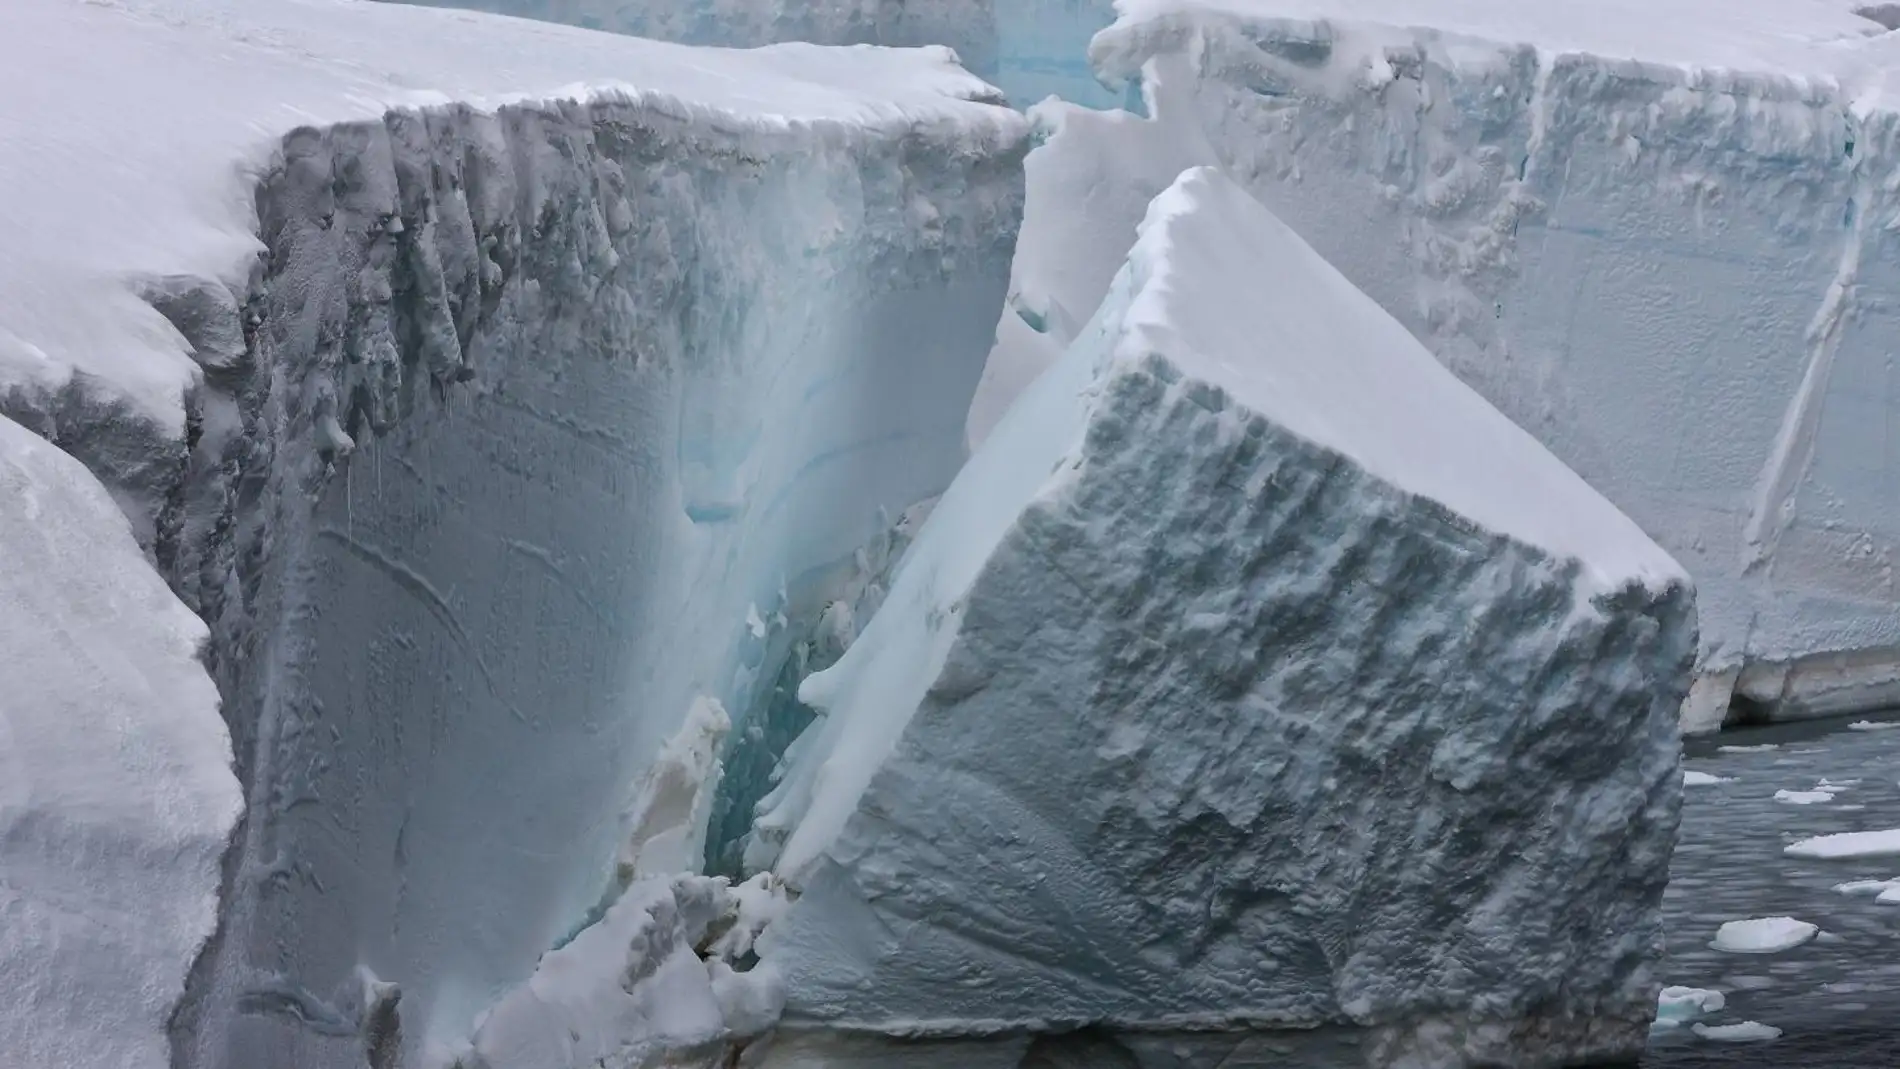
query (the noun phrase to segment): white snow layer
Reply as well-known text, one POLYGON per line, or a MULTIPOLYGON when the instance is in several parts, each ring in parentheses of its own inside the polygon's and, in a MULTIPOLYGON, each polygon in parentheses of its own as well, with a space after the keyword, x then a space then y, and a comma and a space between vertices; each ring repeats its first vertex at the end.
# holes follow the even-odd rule
POLYGON ((1107 107, 1121 102, 1120 95, 1097 82, 1089 66, 1086 49, 1092 36, 1114 20, 1114 0, 414 0, 436 6, 465 7, 692 44, 748 47, 791 40, 829 44, 942 45, 953 47, 966 67, 1001 87, 1016 104, 1025 106, 1052 94, 1083 104, 1107 107))
POLYGON ((20 382, 57 388, 77 372, 102 378, 137 402, 138 411, 182 431, 181 391, 195 373, 177 333, 140 297, 139 285, 177 274, 243 285, 259 242, 250 191, 282 134, 299 126, 378 118, 389 108, 464 104, 485 109, 527 100, 627 100, 723 128, 785 131, 840 123, 897 131, 919 122, 957 122, 1007 130, 1012 120, 997 109, 962 100, 994 94, 941 48, 920 54, 878 49, 837 51, 794 45, 743 54, 681 47, 558 26, 350 0, 11 0, 0 7, 0 98, 20 103, 0 111, 0 231, 8 236, 0 255, 0 390, 20 382), (57 99, 65 119, 58 122, 32 99, 57 99))
MULTIPOLYGON (((1347 1022, 1379 1028, 1373 1042, 1393 1057, 1440 1038, 1464 1058, 1519 1063, 1511 1035, 1539 1035, 1539 1053, 1639 1051, 1656 1005, 1647 979, 1681 785, 1674 721, 1693 647, 1692 601, 1672 560, 1555 459, 1444 370, 1417 342, 1236 185, 1211 170, 1192 170, 1155 200, 1113 292, 1074 346, 1025 393, 952 484, 899 569, 883 607, 837 665, 807 680, 800 695, 826 714, 794 744, 785 777, 763 807, 753 862, 772 861, 803 893, 765 937, 764 956, 788 977, 787 1035, 834 1027, 873 1034, 1203 1028, 1180 1042, 1219 1062, 1251 1027, 1347 1022)), ((1047 1057, 1093 1041, 1086 1036, 1043 1036, 1047 1057)))
MULTIPOLYGON (((321 1069, 386 1064, 467 1039, 475 1020, 611 901, 622 872, 693 854, 697 836, 640 798, 704 809, 721 706, 742 719, 778 667, 743 621, 751 604, 774 617, 913 504, 941 492, 962 460, 963 421, 1001 305, 1020 212, 1027 124, 941 50, 700 50, 486 15, 334 0, 8 0, 0 20, 0 410, 86 461, 124 508, 171 587, 210 626, 204 654, 216 692, 179 638, 174 667, 140 651, 190 624, 168 599, 141 620, 104 611, 65 639, 33 613, 7 612, 8 666, 80 656, 71 746, 0 789, 33 804, 17 842, 68 860, 96 849, 85 885, 140 897, 123 934, 60 942, 61 963, 111 987, 61 986, 56 1006, 16 999, 5 1020, 63 1045, 37 1065, 120 1067, 121 1043, 164 1057, 155 1030, 184 985, 173 1032, 178 1059, 193 1069, 321 1069), (189 794, 230 785, 214 717, 220 692, 248 799, 216 935, 184 984, 190 951, 206 933, 228 796, 189 794), (109 816, 140 810, 168 851, 146 876, 115 879, 109 816), (99 1034, 136 1015, 144 1030, 99 1034)), ((94 562, 128 599, 147 581, 120 519, 95 509, 94 562)), ((79 557, 45 572, 89 590, 79 557)), ((8 558, 4 584, 34 582, 8 558)))
MULTIPOLYGON (((1203 164, 1220 165, 1433 350, 1440 359, 1610 498, 1690 568, 1697 581, 1708 708, 1718 725, 1735 691, 1784 718, 1900 702, 1900 597, 1892 571, 1900 537, 1900 454, 1880 436, 1891 416, 1887 341, 1900 326, 1882 294, 1899 286, 1900 148, 1888 79, 1900 68, 1900 37, 1835 0, 1740 4, 1701 0, 1555 5, 1483 0, 1129 0, 1091 48, 1096 71, 1107 80, 1141 79, 1150 118, 1108 117, 1056 102, 1037 110, 1052 135, 1030 164, 1029 223, 1012 285, 1016 306, 1057 345, 1033 346, 1012 326, 998 350, 996 382, 1022 381, 1099 302, 1158 176, 1203 164)), ((971 421, 977 440, 1008 399, 1007 389, 987 388, 971 421)))
POLYGON ((216 921, 219 860, 241 807, 216 689, 195 656, 207 630, 172 594, 142 555, 123 514, 82 464, 0 416, 0 989, 0 1060, 9 1065, 162 1069, 170 1064, 165 1026, 193 957, 216 921))

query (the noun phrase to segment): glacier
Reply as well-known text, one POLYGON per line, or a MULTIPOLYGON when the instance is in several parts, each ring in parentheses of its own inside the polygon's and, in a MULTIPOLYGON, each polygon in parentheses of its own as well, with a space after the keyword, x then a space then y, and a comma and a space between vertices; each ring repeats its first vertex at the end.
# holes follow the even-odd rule
POLYGON ((1900 699, 1900 635, 1891 561, 1900 532, 1889 364, 1900 163, 1890 87, 1900 36, 1851 5, 1808 0, 1757 6, 1685 0, 1553 8, 1482 0, 1121 0, 1119 22, 1093 40, 1090 59, 1102 80, 1141 85, 1147 117, 1047 103, 1031 110, 1048 141, 1031 161, 1028 218, 997 353, 970 426, 976 442, 1099 301, 1156 185, 1185 166, 1218 165, 1235 177, 1474 386, 1655 535, 1696 576, 1703 635, 1700 676, 1684 712, 1685 730, 1709 730, 1729 719, 1784 719, 1876 708, 1900 699))
MULTIPOLYGON (((442 1060, 511 1005, 547 954, 594 945, 589 921, 678 940, 687 927, 643 927, 625 909, 661 901, 651 882, 618 877, 628 853, 678 860, 693 844, 652 810, 647 769, 716 704, 743 734, 790 632, 809 623, 907 508, 942 491, 963 459, 964 414, 991 342, 1021 212, 1027 123, 942 48, 704 50, 478 14, 336 0, 19 0, 0 14, 0 428, 5 468, 60 488, 41 516, 68 542, 47 558, 10 496, 5 562, 47 574, 6 578, 7 647, 81 659, 67 681, 22 689, 48 702, 5 705, 4 724, 31 754, 101 779, 55 789, 59 768, 6 784, 7 882, 57 919, 61 938, 9 924, 1 960, 9 977, 96 973, 67 1007, 16 999, 0 1015, 7 1057, 48 1051, 36 1064, 320 1069, 442 1060), (34 584, 120 582, 117 602, 76 603, 63 639, 34 635, 34 584), (98 868, 65 868, 80 848, 97 852, 98 868), (127 944, 122 972, 95 968, 127 944)), ((709 972, 713 993, 737 1013, 757 994, 709 972)))
POLYGON ((762 939, 762 960, 784 975, 787 1013, 758 1065, 1210 1065, 1273 1056, 1275 1065, 1563 1066, 1639 1055, 1656 1009, 1661 902, 1682 794, 1676 719, 1695 651, 1695 609, 1686 573, 1630 520, 1463 383, 1289 229, 1216 169, 1191 169, 1154 201, 1101 307, 1063 355, 1021 396, 950 486, 897 571, 882 608, 837 664, 805 680, 800 695, 824 714, 791 748, 779 786, 760 808, 758 852, 798 894, 762 939))

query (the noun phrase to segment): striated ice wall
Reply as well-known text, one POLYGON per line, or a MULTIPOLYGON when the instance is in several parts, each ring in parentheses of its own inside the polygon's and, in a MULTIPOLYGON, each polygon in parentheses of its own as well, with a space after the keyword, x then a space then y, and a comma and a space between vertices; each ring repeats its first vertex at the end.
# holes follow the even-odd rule
POLYGON ((292 133, 257 193, 267 259, 245 303, 248 348, 194 396, 193 449, 170 572, 184 599, 212 624, 208 661, 223 693, 251 806, 228 876, 227 914, 180 1021, 187 1065, 350 1065, 364 1042, 347 1003, 357 968, 400 983, 404 1048, 465 1036, 477 1011, 576 927, 604 890, 633 776, 701 694, 744 708, 757 684, 745 662, 747 612, 870 540, 899 508, 940 491, 960 462, 962 421, 1001 298, 1020 202, 1020 128, 947 125, 896 138, 842 125, 761 133, 622 101, 478 111, 450 108, 292 133))
MULTIPOLYGON (((1797 716, 1881 706, 1900 696, 1900 616, 1892 566, 1900 543, 1900 455, 1884 430, 1892 416, 1896 218, 1900 218, 1900 128, 1884 85, 1899 38, 1850 11, 1807 2, 1738 12, 1695 0, 1591 13, 1500 4, 1453 5, 1236 0, 1201 6, 1142 0, 1092 46, 1098 74, 1143 83, 1153 119, 1101 116, 1054 104, 1038 114, 1052 132, 1046 159, 1032 160, 1031 226, 1015 284, 1021 316, 1059 334, 1087 317, 1156 182, 1178 167, 1212 163, 1234 175, 1465 378, 1623 508, 1691 568, 1701 595, 1704 679, 1691 717, 1797 716)), ((1051 350, 1015 329, 992 376, 1006 385, 1051 350)))

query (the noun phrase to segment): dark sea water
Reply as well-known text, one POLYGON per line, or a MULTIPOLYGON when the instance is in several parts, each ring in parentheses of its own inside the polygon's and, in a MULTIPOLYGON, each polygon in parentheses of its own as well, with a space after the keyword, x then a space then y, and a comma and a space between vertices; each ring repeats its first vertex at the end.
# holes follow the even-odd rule
POLYGON ((1833 887, 1851 880, 1900 878, 1900 856, 1818 862, 1783 855, 1786 843, 1829 833, 1900 828, 1900 730, 1848 731, 1844 720, 1735 732, 1687 744, 1685 768, 1728 778, 1728 783, 1687 787, 1682 833, 1665 902, 1668 946, 1663 982, 1721 991, 1728 1005, 1704 1021, 1714 1026, 1751 1020, 1782 1029, 1781 1039, 1734 1044, 1701 1038, 1685 1028, 1655 1034, 1644 1066, 1662 1069, 1900 1069, 1900 905, 1840 894, 1833 887), (1708 945, 1723 921, 1784 915, 1815 924, 1825 933, 1815 941, 1779 953, 1750 955, 1717 952, 1708 945), (1798 806, 1775 800, 1776 790, 1810 791, 1824 778, 1834 783, 1854 782, 1826 802, 1798 806), (1774 745, 1774 749, 1734 753, 1718 747, 1774 745))

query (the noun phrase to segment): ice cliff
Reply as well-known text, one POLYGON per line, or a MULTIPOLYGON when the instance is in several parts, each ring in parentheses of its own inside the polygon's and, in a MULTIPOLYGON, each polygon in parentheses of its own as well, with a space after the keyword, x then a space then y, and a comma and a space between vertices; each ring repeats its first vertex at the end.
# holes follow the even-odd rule
POLYGON ((1103 79, 1140 82, 1151 119, 1053 104, 1036 111, 1050 141, 1030 162, 1031 190, 1014 302, 971 432, 979 438, 1034 369, 1050 361, 1099 300, 1149 198, 1185 166, 1215 164, 1232 174, 1467 380, 1658 538, 1696 576, 1703 625, 1702 678, 1685 724, 1705 728, 1727 716, 1801 716, 1885 705, 1900 697, 1900 620, 1892 566, 1900 531, 1900 454, 1891 438, 1895 274, 1900 162, 1889 82, 1900 58, 1900 34, 1846 2, 1731 3, 1695 0, 1548 5, 1456 0, 1122 0, 1120 20, 1096 39, 1090 56, 1103 79))
POLYGON ((793 745, 781 783, 762 808, 756 852, 802 893, 763 941, 763 960, 784 975, 788 1011, 761 1065, 1204 1066, 1272 1057, 1274 1065, 1559 1066, 1638 1055, 1655 1007, 1660 910, 1681 796, 1675 722, 1695 647, 1694 601, 1681 568, 1626 517, 1468 387, 1247 193, 1212 169, 1195 169, 1157 198, 1094 320, 1017 402, 950 487, 899 568, 883 607, 840 661, 801 688, 823 718, 793 745))
MULTIPOLYGON (((590 946, 588 921, 687 943, 725 907, 647 923, 617 904, 657 917, 661 892, 613 873, 675 791, 646 792, 644 773, 699 709, 728 708, 737 733, 779 666, 769 659, 907 506, 941 492, 962 459, 963 418, 1001 305, 1021 204, 1026 124, 939 49, 705 51, 490 16, 328 0, 18 0, 0 9, 0 412, 4 504, 6 681, 32 683, 0 699, 8 752, 45 765, 0 786, 7 892, 29 920, 5 925, 0 959, 18 994, 0 1014, 5 1059, 70 1068, 385 1066, 459 1048, 485 1010, 500 1015, 549 950, 590 946), (22 433, 17 422, 85 461, 93 476, 22 433), (246 802, 236 829, 226 735, 246 802), (35 615, 47 597, 73 600, 68 617, 35 615), (57 987, 76 968, 96 989, 57 987)), ((753 997, 703 964, 713 997, 753 997)), ((725 902, 704 883, 679 900, 725 902)))

